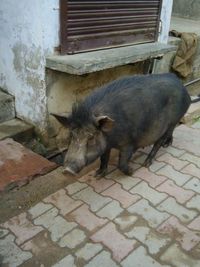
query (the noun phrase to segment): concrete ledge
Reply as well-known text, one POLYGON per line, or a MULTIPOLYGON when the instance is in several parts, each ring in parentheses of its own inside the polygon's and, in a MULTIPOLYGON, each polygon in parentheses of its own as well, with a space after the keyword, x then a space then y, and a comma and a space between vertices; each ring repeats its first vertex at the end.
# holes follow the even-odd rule
POLYGON ((13 119, 15 116, 15 110, 14 97, 8 94, 3 92, 0 89, 0 123, 5 121, 13 119))
POLYGON ((71 74, 80 75, 94 72, 115 67, 137 62, 145 60, 149 58, 154 58, 162 56, 167 53, 176 50, 176 47, 171 45, 160 43, 152 43, 142 44, 131 46, 122 47, 110 49, 90 52, 77 54, 73 55, 62 55, 51 56, 46 58, 46 67, 55 70, 71 74))
POLYGON ((2 140, 8 138, 13 138, 15 141, 24 143, 29 141, 33 138, 34 132, 34 128, 33 126, 26 123, 25 122, 15 118, 16 119, 9 120, 2 123, 0 123, 0 140, 2 140))

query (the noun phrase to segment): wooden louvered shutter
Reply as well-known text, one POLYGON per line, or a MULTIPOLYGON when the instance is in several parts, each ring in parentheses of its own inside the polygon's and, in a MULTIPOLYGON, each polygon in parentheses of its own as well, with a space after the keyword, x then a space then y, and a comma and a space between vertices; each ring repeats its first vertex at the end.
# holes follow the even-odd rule
POLYGON ((62 54, 66 53, 71 54, 83 51, 87 51, 133 44, 152 42, 156 41, 158 32, 161 4, 162 0, 98 0, 60 0, 61 43, 61 52, 62 54))

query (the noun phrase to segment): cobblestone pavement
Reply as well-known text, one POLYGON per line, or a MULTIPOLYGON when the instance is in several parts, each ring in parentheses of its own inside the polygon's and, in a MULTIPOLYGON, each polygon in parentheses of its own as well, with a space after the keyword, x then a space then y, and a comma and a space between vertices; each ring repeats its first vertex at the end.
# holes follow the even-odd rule
POLYGON ((0 225, 0 251, 2 267, 11 266, 70 267, 74 266, 99 267, 113 267, 117 266, 128 267, 158 267, 162 266, 193 267, 200 266, 200 121, 190 127, 182 125, 175 130, 173 146, 161 149, 152 165, 149 169, 140 166, 149 151, 149 148, 136 153, 132 161, 132 165, 135 171, 132 177, 122 175, 118 170, 111 168, 110 172, 105 178, 97 179, 92 176, 93 172, 87 174, 49 196, 28 210, 0 225))

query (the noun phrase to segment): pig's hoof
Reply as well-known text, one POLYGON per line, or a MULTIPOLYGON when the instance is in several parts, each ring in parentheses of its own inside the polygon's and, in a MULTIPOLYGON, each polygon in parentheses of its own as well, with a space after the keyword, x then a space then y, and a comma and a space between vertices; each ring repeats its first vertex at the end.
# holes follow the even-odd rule
POLYGON ((95 177, 104 177, 107 173, 107 169, 98 169, 95 174, 95 177))
POLYGON ((130 167, 129 167, 125 169, 123 168, 124 169, 120 168, 120 169, 125 175, 130 176, 133 174, 133 169, 130 167))
POLYGON ((131 176, 133 173, 133 169, 129 167, 127 171, 125 173, 126 175, 131 176))
POLYGON ((169 137, 162 146, 165 148, 171 145, 172 145, 173 139, 173 137, 169 137))
POLYGON ((151 166, 152 162, 152 160, 150 159, 146 159, 142 166, 147 168, 151 166))

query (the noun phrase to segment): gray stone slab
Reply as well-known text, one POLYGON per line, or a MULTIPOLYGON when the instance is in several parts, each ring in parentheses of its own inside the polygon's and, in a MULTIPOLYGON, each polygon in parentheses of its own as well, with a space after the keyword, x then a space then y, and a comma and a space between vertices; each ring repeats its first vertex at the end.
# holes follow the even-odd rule
POLYGON ((21 141, 25 142, 30 140, 33 136, 33 131, 34 127, 33 126, 22 121, 18 119, 14 119, 1 123, 0 124, 0 140, 2 140, 6 138, 12 138, 15 140, 20 142, 21 141))
POLYGON ((10 95, 5 93, 0 90, 0 123, 14 118, 15 116, 15 110, 14 101, 14 97, 10 95))
POLYGON ((46 58, 46 67, 55 70, 71 74, 80 75, 94 72, 106 69, 124 65, 141 61, 145 60, 149 58, 153 58, 161 56, 171 51, 175 51, 176 47, 172 45, 165 44, 156 42, 157 43, 152 43, 142 44, 131 46, 121 47, 103 50, 77 54, 73 55, 59 55, 51 56, 46 58))

